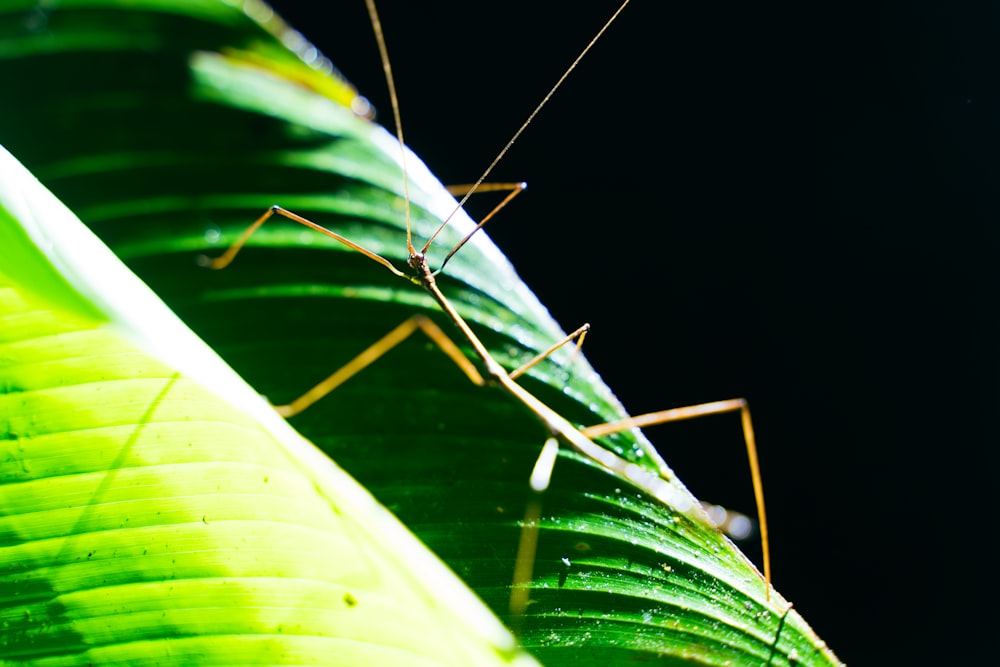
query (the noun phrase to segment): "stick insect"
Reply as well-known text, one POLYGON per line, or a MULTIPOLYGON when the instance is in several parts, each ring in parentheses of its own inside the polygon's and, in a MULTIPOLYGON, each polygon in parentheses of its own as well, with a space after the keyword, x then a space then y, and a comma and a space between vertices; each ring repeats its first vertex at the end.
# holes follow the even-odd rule
POLYGON ((418 331, 426 335, 475 385, 497 385, 534 415, 548 433, 528 481, 533 495, 526 512, 516 562, 510 603, 511 615, 518 619, 526 609, 537 540, 542 494, 547 490, 560 446, 568 446, 609 472, 628 481, 671 506, 677 501, 675 489, 659 474, 652 473, 600 446, 593 439, 626 430, 714 414, 736 412, 740 414, 755 494, 761 540, 764 576, 770 597, 771 569, 763 491, 750 412, 744 399, 734 399, 645 414, 606 424, 577 427, 520 385, 516 379, 558 349, 573 342, 579 348, 590 326, 585 324, 518 368, 508 372, 495 358, 439 287, 436 278, 465 243, 526 187, 523 183, 486 183, 488 176, 572 71, 631 1, 625 0, 561 76, 474 184, 458 187, 463 195, 452 215, 462 208, 472 193, 488 190, 505 191, 507 196, 449 251, 436 270, 429 265, 427 253, 441 231, 449 225, 449 215, 418 249, 412 232, 403 134, 397 95, 382 26, 373 0, 365 0, 377 42, 389 92, 397 139, 403 155, 403 186, 408 260, 404 269, 397 268, 391 261, 338 233, 275 204, 256 219, 222 255, 201 262, 213 270, 227 268, 257 229, 276 216, 315 230, 382 265, 393 274, 426 290, 458 331, 465 344, 472 349, 479 364, 472 362, 443 330, 422 314, 410 317, 300 397, 275 409, 286 418, 299 414, 418 331))

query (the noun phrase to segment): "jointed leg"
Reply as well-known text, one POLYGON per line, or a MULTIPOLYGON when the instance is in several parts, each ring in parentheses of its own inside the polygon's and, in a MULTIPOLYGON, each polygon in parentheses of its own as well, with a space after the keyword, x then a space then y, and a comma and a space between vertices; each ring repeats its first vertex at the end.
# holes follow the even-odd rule
POLYGON ((464 196, 459 203, 458 208, 450 215, 442 223, 428 239, 420 252, 425 253, 438 235, 450 221, 455 212, 462 207, 469 197, 475 192, 502 191, 509 191, 508 195, 498 204, 453 248, 448 253, 435 273, 439 273, 451 258, 455 254, 464 246, 466 242, 503 208, 527 187, 526 183, 521 182, 517 183, 499 183, 451 186, 447 188, 451 194, 459 194, 464 192, 464 196))
POLYGON ((463 184, 446 186, 446 190, 454 196, 459 197, 474 194, 490 192, 513 192, 517 194, 526 188, 525 182, 496 182, 495 183, 463 184))
POLYGON ((582 428, 581 432, 588 437, 594 438, 634 428, 647 426, 711 415, 738 411, 740 413, 745 443, 751 472, 761 537, 763 567, 765 579, 769 585, 771 581, 771 570, 767 524, 763 488, 754 434, 749 407, 744 399, 731 399, 650 413, 615 422, 582 428))
POLYGON ((485 381, 477 369, 454 343, 433 321, 422 315, 414 315, 406 320, 343 366, 298 398, 288 404, 275 407, 279 414, 287 418, 298 414, 328 394, 389 351, 419 329, 446 354, 473 383, 479 386, 485 385, 485 381))
POLYGON ((575 331, 567 336, 562 340, 556 343, 538 354, 526 363, 509 373, 510 379, 515 379, 548 357, 558 349, 576 339, 576 350, 579 351, 582 346, 585 337, 591 326, 585 323, 575 331))
POLYGON ((532 494, 525 511, 515 563, 509 607, 512 617, 516 620, 520 619, 526 610, 530 595, 529 585, 533 576, 533 568, 538 544, 542 494, 547 490, 559 448, 558 440, 554 437, 549 437, 546 441, 533 469, 530 480, 532 494))
POLYGON ((276 214, 294 222, 304 225, 340 242, 388 268, 393 273, 402 277, 408 277, 403 273, 395 268, 389 261, 379 255, 312 221, 276 205, 270 208, 245 230, 233 245, 228 248, 223 254, 215 258, 205 256, 199 257, 199 262, 206 267, 214 269, 224 269, 231 263, 253 234, 266 222, 276 214))
MULTIPOLYGON (((486 382, 475 366, 449 337, 430 319, 422 315, 415 315, 406 320, 325 379, 288 404, 274 407, 285 418, 299 414, 375 361, 419 329, 446 354, 475 385, 484 386, 486 382)), ((547 357, 557 349, 575 339, 578 348, 590 326, 585 324, 563 340, 544 351, 509 375, 514 378, 547 357)))

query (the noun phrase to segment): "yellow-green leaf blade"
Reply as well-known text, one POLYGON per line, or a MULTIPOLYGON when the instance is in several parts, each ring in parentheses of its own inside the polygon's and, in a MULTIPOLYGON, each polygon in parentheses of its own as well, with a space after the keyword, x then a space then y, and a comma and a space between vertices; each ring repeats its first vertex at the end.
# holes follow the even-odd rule
MULTIPOLYGON (((237 396, 239 383, 217 383, 234 401, 230 402, 145 350, 143 324, 121 320, 117 312, 92 306, 106 318, 94 318, 58 307, 73 300, 21 286, 18 273, 0 273, 0 555, 0 657, 12 664, 150 664, 169 659, 183 664, 498 665, 530 661, 476 599, 350 478, 277 419, 270 407, 252 396, 237 396), (235 407, 257 401, 260 416, 235 407)), ((35 222, 45 225, 47 210, 60 217, 65 211, 3 152, 2 171, 5 188, 38 198, 35 222)), ((142 291, 120 264, 115 275, 129 299, 142 291)), ((64 258, 94 247, 61 246, 57 243, 40 253, 64 258)), ((0 225, 18 222, 0 196, 0 225)), ((78 260, 115 262, 114 257, 86 255, 78 260)), ((178 356, 197 342, 175 341, 178 356)), ((88 291, 73 278, 63 284, 80 293, 88 291)), ((107 300, 127 308, 131 301, 107 300)))

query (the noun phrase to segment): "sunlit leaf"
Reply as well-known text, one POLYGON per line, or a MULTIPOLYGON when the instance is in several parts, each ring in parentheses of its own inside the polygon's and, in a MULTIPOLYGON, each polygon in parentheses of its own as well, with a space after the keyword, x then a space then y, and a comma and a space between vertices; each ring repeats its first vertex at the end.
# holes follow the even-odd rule
MULTIPOLYGON (((217 254, 269 206, 276 203, 314 219, 402 266, 407 256, 398 151, 387 134, 354 114, 358 100, 341 104, 311 78, 317 73, 280 47, 287 27, 254 8, 249 13, 207 0, 164 8, 157 3, 104 1, 47 12, 43 37, 14 12, 3 18, 6 61, 0 84, 26 103, 0 111, 1 138, 256 389, 276 402, 289 401, 416 312, 432 317, 447 331, 455 331, 428 294, 338 243, 291 223, 269 222, 230 268, 213 273, 197 264, 200 254, 217 254)), ((544 496, 539 550, 527 615, 509 620, 529 648, 546 664, 658 663, 741 664, 836 664, 835 658, 777 592, 768 597, 762 577, 730 541, 703 521, 697 505, 638 431, 602 438, 601 445, 664 477, 678 502, 666 504, 567 449, 560 452, 552 489, 544 496)), ((506 611, 532 465, 547 433, 533 414, 498 388, 474 388, 446 357, 422 339, 414 337, 291 422, 392 509, 502 616, 506 611)), ((448 265, 440 286, 500 362, 513 369, 564 335, 492 245, 481 234, 448 265)), ((620 418, 624 410, 582 358, 562 352, 533 370, 522 384, 572 422, 587 425, 620 418)), ((424 239, 455 205, 413 157, 409 158, 415 236, 424 239)), ((432 248, 432 267, 471 224, 460 215, 432 248)))
POLYGON ((5 152, 0 152, 0 225, 6 257, 21 256, 0 273, 0 533, 0 656, 6 664, 179 664, 447 665, 532 663, 484 606, 432 555, 352 479, 289 427, 155 298, 117 259, 5 152), (65 282, 33 283, 54 265, 63 266, 65 282), (88 304, 85 295, 99 285, 105 298, 88 304))

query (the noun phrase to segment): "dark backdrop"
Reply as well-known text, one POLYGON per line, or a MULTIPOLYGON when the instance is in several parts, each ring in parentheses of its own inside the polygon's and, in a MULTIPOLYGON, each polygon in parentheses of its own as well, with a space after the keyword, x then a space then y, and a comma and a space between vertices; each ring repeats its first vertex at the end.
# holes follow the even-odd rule
MULTIPOLYGON (((931 2, 801 3, 683 3, 636 0, 512 151, 495 178, 528 181, 531 187, 488 231, 565 329, 592 322, 585 354, 632 413, 738 396, 748 397, 754 410, 772 524, 775 584, 847 663, 859 664, 957 664, 979 658, 990 642, 979 634, 991 620, 992 500, 986 493, 999 439, 985 426, 997 407, 995 294, 998 60, 990 45, 1000 20, 996 8, 931 2)), ((400 90, 407 141, 446 183, 469 182, 484 168, 616 3, 602 2, 384 2, 381 9, 400 90)), ((752 500, 741 440, 731 419, 650 431, 668 461, 698 496, 752 512, 752 500)), ((333 3, 275 0, 277 11, 314 41, 389 119, 384 83, 362 0, 333 3)))

